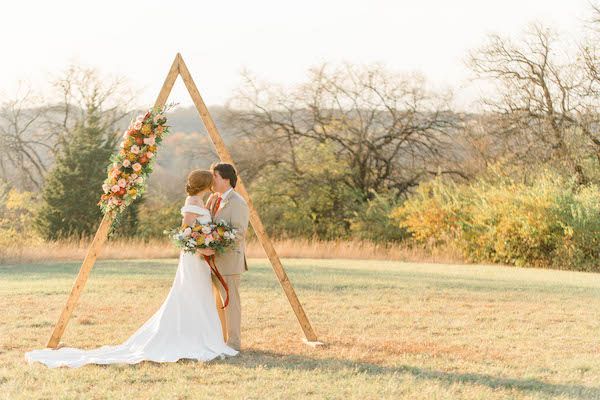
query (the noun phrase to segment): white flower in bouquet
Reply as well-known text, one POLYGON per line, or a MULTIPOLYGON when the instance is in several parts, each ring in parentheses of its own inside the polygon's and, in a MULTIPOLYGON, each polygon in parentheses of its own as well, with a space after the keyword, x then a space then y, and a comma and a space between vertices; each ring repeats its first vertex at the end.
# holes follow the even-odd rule
POLYGON ((206 235, 210 234, 212 230, 210 226, 203 226, 202 229, 202 233, 206 235))
POLYGON ((192 231, 193 230, 189 227, 187 227, 183 232, 184 237, 189 237, 191 235, 192 231))

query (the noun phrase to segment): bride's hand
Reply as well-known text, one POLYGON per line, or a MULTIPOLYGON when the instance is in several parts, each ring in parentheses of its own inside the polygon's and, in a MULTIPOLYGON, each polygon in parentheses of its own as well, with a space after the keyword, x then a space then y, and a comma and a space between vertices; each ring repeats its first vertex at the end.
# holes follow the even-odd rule
POLYGON ((210 256, 215 254, 215 250, 210 248, 202 248, 197 250, 197 252, 201 254, 206 256, 210 256))

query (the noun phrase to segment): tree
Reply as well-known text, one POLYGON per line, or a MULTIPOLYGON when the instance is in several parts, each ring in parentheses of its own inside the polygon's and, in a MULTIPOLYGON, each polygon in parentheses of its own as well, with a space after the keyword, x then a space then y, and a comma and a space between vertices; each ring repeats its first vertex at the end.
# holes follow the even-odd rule
MULTIPOLYGON (((347 65, 332 70, 327 64, 311 69, 309 81, 291 90, 278 89, 274 84, 262 85, 246 73, 246 83, 227 105, 232 112, 232 121, 246 137, 254 151, 247 153, 243 164, 251 166, 245 172, 254 177, 256 171, 271 165, 284 165, 297 175, 303 172, 297 155, 303 146, 314 147, 321 144, 328 144, 333 151, 333 156, 345 166, 342 182, 351 190, 358 190, 365 201, 373 197, 374 192, 392 191, 400 197, 425 176, 437 173, 441 161, 451 157, 449 134, 456 125, 456 115, 449 111, 449 97, 428 90, 422 77, 416 75, 404 76, 392 73, 378 65, 359 67, 347 65)), ((443 168, 442 172, 460 175, 460 171, 443 168)))
POLYGON ((5 100, 0 106, 0 177, 11 182, 13 186, 23 190, 39 190, 43 183, 43 178, 47 171, 48 155, 52 149, 48 142, 49 136, 46 131, 40 128, 40 122, 44 116, 47 109, 36 102, 40 101, 29 89, 21 88, 13 99, 5 100))
MULTIPOLYGON (((43 126, 48 135, 48 142, 54 155, 54 164, 46 179, 42 194, 43 204, 36 219, 36 225, 41 234, 47 239, 56 239, 72 235, 79 236, 93 234, 101 218, 101 213, 97 203, 100 196, 102 183, 106 176, 106 167, 120 137, 118 133, 119 124, 128 113, 130 98, 129 91, 121 79, 103 77, 95 70, 72 65, 54 84, 58 88, 61 101, 47 106, 46 119, 43 126)), ((122 217, 127 223, 120 229, 121 233, 131 234, 136 225, 137 215, 136 205, 134 203, 122 217)))
POLYGON ((488 133, 503 138, 508 145, 506 154, 525 165, 533 163, 550 164, 575 176, 581 185, 590 181, 590 168, 598 168, 600 160, 600 138, 597 131, 599 99, 594 91, 593 52, 587 52, 587 68, 580 54, 559 53, 556 35, 551 30, 538 25, 532 25, 519 43, 497 35, 490 36, 488 44, 470 54, 469 64, 477 78, 487 80, 494 85, 497 95, 487 96, 482 100, 487 110, 497 117, 496 124, 488 133))
POLYGON ((43 204, 36 219, 36 224, 40 232, 45 238, 53 240, 69 236, 83 236, 93 234, 101 218, 101 212, 97 204, 101 191, 101 187, 106 175, 106 165, 114 148, 117 135, 111 130, 101 125, 98 105, 93 102, 87 107, 85 120, 77 125, 69 136, 57 157, 54 165, 47 177, 42 195, 43 204))

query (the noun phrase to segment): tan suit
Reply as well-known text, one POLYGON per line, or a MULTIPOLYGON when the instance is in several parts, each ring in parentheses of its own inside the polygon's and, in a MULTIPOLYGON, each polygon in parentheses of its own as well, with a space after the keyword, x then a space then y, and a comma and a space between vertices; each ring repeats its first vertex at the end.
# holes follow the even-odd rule
POLYGON ((222 198, 219 209, 214 212, 213 221, 224 220, 238 230, 236 243, 233 247, 228 249, 222 254, 215 254, 215 264, 229 287, 229 304, 224 310, 220 309, 226 297, 226 292, 213 273, 213 288, 219 288, 214 290, 222 326, 224 339, 230 347, 239 350, 241 345, 241 304, 239 290, 240 274, 248 270, 245 255, 245 237, 249 221, 249 209, 244 199, 236 191, 232 190, 222 198))

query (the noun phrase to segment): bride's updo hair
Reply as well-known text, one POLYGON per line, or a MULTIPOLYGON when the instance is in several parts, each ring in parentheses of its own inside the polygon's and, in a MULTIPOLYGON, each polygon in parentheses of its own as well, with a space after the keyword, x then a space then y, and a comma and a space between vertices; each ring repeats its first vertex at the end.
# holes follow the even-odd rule
POLYGON ((187 178, 187 183, 185 189, 189 196, 193 196, 211 187, 213 182, 213 177, 211 172, 207 170, 195 170, 190 172, 187 178))

